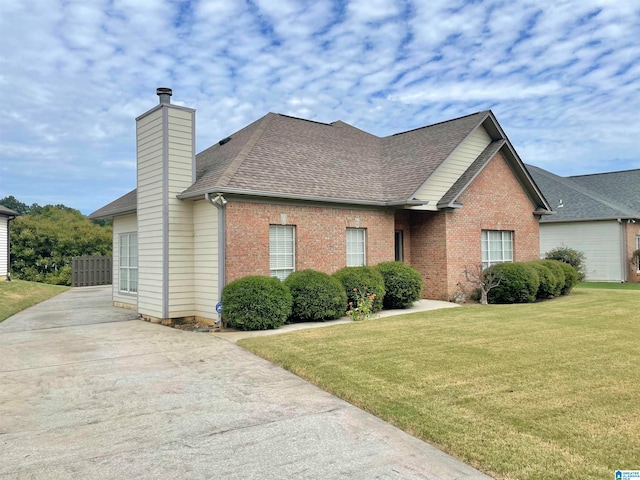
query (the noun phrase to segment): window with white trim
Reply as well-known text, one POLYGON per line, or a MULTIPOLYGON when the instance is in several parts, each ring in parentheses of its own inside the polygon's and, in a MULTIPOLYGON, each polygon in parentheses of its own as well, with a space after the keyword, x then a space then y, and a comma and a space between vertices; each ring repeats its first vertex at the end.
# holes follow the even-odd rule
POLYGON ((508 231, 482 230, 481 235, 482 263, 483 269, 498 263, 513 262, 513 231, 508 231))
POLYGON ((137 233, 123 233, 119 235, 119 292, 128 293, 136 294, 138 291, 138 237, 137 233))
POLYGON ((279 278, 280 280, 284 280, 295 270, 295 227, 291 225, 270 225, 269 230, 269 247, 270 269, 270 276, 279 278))
POLYGON ((346 228, 346 255, 347 257, 346 266, 350 267, 353 266, 362 266, 366 265, 366 229, 362 228, 346 228))

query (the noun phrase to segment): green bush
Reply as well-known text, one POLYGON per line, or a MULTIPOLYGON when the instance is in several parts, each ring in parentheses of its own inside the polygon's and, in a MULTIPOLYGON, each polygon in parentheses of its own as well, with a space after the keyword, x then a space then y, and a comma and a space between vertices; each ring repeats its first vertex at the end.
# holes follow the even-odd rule
POLYGON ((556 278, 556 287, 552 295, 555 296, 560 296, 563 288, 565 284, 565 277, 564 270, 561 265, 563 262, 556 260, 542 260, 539 262, 548 267, 556 278))
POLYGON ((537 271, 539 279, 539 286, 536 295, 536 299, 545 299, 556 295, 556 293, 558 286, 558 279, 555 273, 546 265, 541 261, 534 261, 526 263, 537 271))
POLYGON ((336 279, 327 274, 313 270, 308 269, 294 272, 287 277, 284 283, 290 290, 293 302, 290 320, 300 322, 333 320, 339 318, 346 313, 347 298, 342 284, 336 279))
POLYGON ((502 263, 490 267, 491 270, 500 274, 502 278, 499 285, 491 289, 488 294, 488 302, 491 303, 509 304, 514 303, 530 303, 535 301, 539 285, 539 278, 536 270, 530 266, 523 263, 502 263))
POLYGON ((291 313, 292 303, 292 296, 288 289, 279 279, 260 276, 247 276, 232 282, 225 286, 222 296, 222 319, 228 326, 241 330, 261 330, 278 328, 283 325, 291 313))
POLYGON ((383 306, 383 299, 385 295, 384 279, 381 274, 376 268, 368 266, 360 267, 346 267, 332 274, 342 285, 347 296, 347 300, 351 307, 357 306, 358 293, 366 295, 375 294, 372 307, 372 312, 377 312, 381 310, 383 306))
POLYGON ((384 280, 385 294, 383 301, 383 307, 387 309, 404 309, 412 306, 414 302, 421 298, 423 279, 419 272, 413 267, 402 262, 383 262, 376 267, 381 274, 384 280))
POLYGON ((578 282, 578 273, 574 267, 568 263, 560 262, 559 265, 563 270, 565 275, 565 281, 561 291, 561 295, 565 295, 569 294, 578 282))
POLYGON ((585 281, 585 264, 586 258, 584 253, 580 251, 567 247, 558 247, 551 250, 545 254, 545 259, 550 260, 557 260, 572 265, 575 269, 578 275, 578 281, 585 281))

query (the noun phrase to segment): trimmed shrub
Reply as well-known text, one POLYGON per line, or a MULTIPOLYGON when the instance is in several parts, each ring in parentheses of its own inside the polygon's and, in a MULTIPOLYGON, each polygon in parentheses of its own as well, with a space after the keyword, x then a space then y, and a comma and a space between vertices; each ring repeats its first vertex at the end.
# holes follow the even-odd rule
POLYGON ((341 282, 327 274, 314 270, 308 269, 291 273, 284 282, 291 292, 293 302, 290 320, 300 322, 333 320, 341 317, 345 313, 347 304, 347 297, 341 282))
POLYGON ((557 260, 572 265, 575 269, 578 275, 578 281, 585 281, 585 264, 586 258, 584 253, 580 251, 567 247, 558 247, 551 250, 545 254, 545 259, 550 260, 557 260))
POLYGON ((565 276, 565 281, 561 291, 561 295, 565 295, 569 294, 578 282, 578 274, 575 268, 571 265, 560 261, 559 266, 563 269, 565 276))
POLYGON ((540 261, 527 262, 527 264, 536 270, 539 278, 539 286, 536 295, 536 299, 545 299, 554 296, 558 286, 558 279, 554 272, 546 265, 540 261))
POLYGON ((381 274, 384 280, 385 294, 383 301, 383 307, 387 309, 404 309, 412 306, 414 302, 420 299, 422 291, 423 279, 419 272, 413 267, 402 262, 397 262, 394 261, 381 263, 376 267, 381 274))
POLYGON ((528 265, 523 263, 500 263, 489 268, 498 273, 503 277, 499 285, 491 289, 488 294, 488 299, 489 303, 509 304, 514 303, 530 303, 535 301, 539 285, 539 278, 535 269, 528 265))
POLYGON ((565 276, 563 268, 560 264, 564 262, 556 260, 542 260, 539 262, 548 267, 556 278, 556 288, 552 294, 555 296, 560 296, 563 288, 565 284, 565 276))
POLYGON ((287 287, 277 278, 258 276, 247 276, 232 282, 225 286, 222 296, 223 307, 222 312, 222 318, 228 326, 241 330, 255 330, 276 329, 283 325, 291 313, 292 303, 292 297, 287 287))
POLYGON ((352 304, 351 306, 357 306, 357 293, 359 292, 364 295, 375 294, 375 298, 372 307, 373 312, 377 312, 381 310, 383 306, 383 299, 385 295, 384 279, 381 274, 376 268, 368 266, 360 267, 345 267, 332 274, 342 285, 347 296, 347 302, 352 304))

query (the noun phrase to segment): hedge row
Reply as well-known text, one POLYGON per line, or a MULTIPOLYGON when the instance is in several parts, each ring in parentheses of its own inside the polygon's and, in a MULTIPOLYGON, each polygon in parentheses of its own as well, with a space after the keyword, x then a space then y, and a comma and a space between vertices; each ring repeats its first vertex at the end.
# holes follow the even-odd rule
POLYGON ((383 308, 407 308, 422 296, 422 277, 414 268, 401 262, 385 262, 375 267, 346 267, 331 275, 312 270, 294 272, 283 282, 275 278, 256 276, 244 277, 228 284, 223 290, 222 301, 223 307, 222 318, 230 327, 242 330, 252 330, 278 328, 286 322, 324 321, 339 318, 349 309, 357 309, 359 299, 372 297, 371 311, 376 312, 383 308))
POLYGON ((578 282, 578 273, 574 267, 569 264, 556 260, 540 260, 526 263, 518 262, 497 264, 484 271, 498 273, 501 279, 499 284, 488 292, 488 303, 508 304, 513 303, 527 303, 568 294, 578 282))

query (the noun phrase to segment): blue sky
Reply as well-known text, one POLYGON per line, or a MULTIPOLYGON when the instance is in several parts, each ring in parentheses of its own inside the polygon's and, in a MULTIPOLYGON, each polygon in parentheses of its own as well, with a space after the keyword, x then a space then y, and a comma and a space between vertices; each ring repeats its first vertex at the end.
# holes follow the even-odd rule
POLYGON ((0 27, 0 196, 13 195, 25 203, 64 204, 89 213, 135 187, 135 117, 157 104, 156 86, 173 88, 173 102, 197 109, 197 151, 201 151, 270 111, 326 122, 341 120, 380 136, 387 135, 491 108, 524 161, 563 175, 568 175, 640 168, 640 4, 635 0, 557 0, 552 2, 485 0, 357 0, 353 1, 289 0, 162 1, 158 0, 15 0, 3 3, 0 27))

